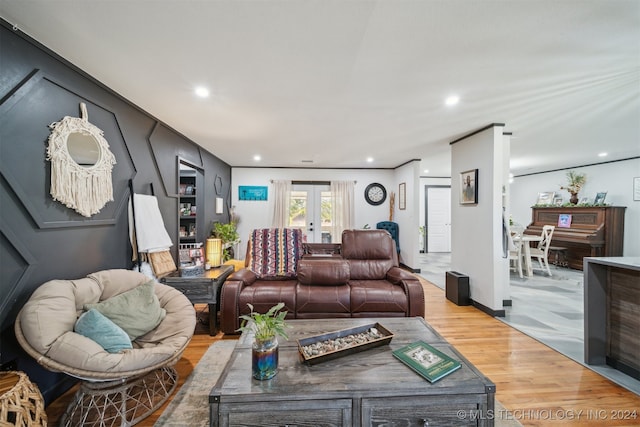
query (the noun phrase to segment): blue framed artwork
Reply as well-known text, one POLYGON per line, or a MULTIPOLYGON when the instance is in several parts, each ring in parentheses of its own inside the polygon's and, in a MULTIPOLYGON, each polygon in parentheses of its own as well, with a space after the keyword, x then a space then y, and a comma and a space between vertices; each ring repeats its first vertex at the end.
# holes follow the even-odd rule
POLYGON ((558 223, 557 226, 561 228, 569 228, 571 227, 572 215, 570 214, 560 214, 558 219, 558 223))
POLYGON ((239 186, 238 190, 239 200, 262 201, 267 201, 268 193, 268 186, 239 186))

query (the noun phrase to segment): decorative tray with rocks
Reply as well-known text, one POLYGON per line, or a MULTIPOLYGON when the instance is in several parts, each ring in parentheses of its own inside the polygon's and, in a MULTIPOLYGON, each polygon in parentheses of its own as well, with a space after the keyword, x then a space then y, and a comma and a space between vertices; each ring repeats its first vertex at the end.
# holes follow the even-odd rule
POLYGON ((394 334, 378 323, 374 323, 337 331, 315 336, 304 338, 297 340, 299 352, 303 363, 312 365, 384 345, 389 344, 394 334))

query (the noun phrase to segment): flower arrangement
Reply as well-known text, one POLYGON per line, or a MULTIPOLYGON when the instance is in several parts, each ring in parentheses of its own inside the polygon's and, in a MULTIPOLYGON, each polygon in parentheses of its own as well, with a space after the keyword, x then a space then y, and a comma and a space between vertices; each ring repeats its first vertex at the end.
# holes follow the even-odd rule
POLYGON ((561 186, 560 189, 566 189, 569 193, 574 194, 574 193, 578 194, 586 182, 586 174, 582 173, 578 173, 572 170, 566 173, 568 184, 565 186, 561 186))
POLYGON ((566 173, 568 184, 565 186, 561 186, 560 189, 564 189, 568 191, 571 195, 571 204, 578 204, 578 194, 586 182, 586 174, 582 173, 578 173, 572 170, 566 173))

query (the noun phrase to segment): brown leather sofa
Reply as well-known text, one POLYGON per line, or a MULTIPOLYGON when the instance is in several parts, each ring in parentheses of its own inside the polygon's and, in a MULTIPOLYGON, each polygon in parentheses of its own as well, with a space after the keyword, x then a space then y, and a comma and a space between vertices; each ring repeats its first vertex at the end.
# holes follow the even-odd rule
POLYGON ((388 232, 384 230, 344 230, 338 255, 335 250, 328 256, 307 253, 298 261, 296 277, 259 279, 252 270, 245 268, 231 275, 223 285, 221 297, 221 329, 226 334, 238 333, 240 315, 250 313, 247 304, 252 304, 255 311, 264 312, 277 303, 284 302, 288 319, 371 317, 424 317, 425 303, 422 285, 414 275, 399 267, 395 244, 388 232))

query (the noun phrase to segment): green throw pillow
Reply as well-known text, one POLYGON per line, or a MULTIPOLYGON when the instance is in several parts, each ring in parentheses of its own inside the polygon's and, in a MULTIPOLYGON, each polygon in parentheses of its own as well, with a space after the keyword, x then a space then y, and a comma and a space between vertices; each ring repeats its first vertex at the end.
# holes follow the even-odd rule
POLYGON ((151 280, 130 290, 110 298, 100 303, 92 304, 85 304, 83 309, 88 310, 94 308, 112 321, 126 332, 132 341, 157 327, 166 315, 166 311, 160 307, 159 301, 154 291, 154 281, 151 280))
POLYGON ((129 337, 125 331, 95 309, 91 309, 80 316, 76 322, 74 328, 75 332, 91 339, 97 343, 110 353, 117 353, 125 349, 132 349, 132 344, 129 337))

